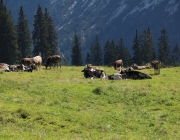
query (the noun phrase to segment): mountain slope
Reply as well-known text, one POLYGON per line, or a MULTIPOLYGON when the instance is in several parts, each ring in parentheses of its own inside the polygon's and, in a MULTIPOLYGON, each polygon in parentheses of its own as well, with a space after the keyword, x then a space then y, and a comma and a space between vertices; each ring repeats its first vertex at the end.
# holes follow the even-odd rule
POLYGON ((148 28, 150 28, 154 38, 155 46, 157 46, 158 40, 160 36, 160 30, 166 28, 167 30, 171 48, 173 48, 176 44, 180 44, 180 27, 179 29, 180 21, 179 17, 180 13, 180 0, 123 0, 119 1, 111 0, 50 0, 38 0, 33 2, 33 4, 31 0, 19 0, 18 3, 13 1, 9 2, 4 2, 10 10, 11 9, 13 17, 16 21, 19 10, 20 5, 22 5, 29 21, 29 24, 32 30, 34 28, 32 27, 33 21, 33 17, 35 13, 37 8, 37 4, 40 4, 43 8, 47 7, 53 19, 59 35, 59 45, 61 52, 65 54, 68 59, 70 59, 70 48, 72 44, 72 40, 75 29, 77 31, 82 43, 84 58, 89 48, 93 41, 94 42, 96 33, 98 35, 103 47, 108 39, 113 39, 117 42, 122 36, 126 46, 131 49, 134 37, 135 37, 135 30, 138 29, 138 33, 140 34, 148 28))

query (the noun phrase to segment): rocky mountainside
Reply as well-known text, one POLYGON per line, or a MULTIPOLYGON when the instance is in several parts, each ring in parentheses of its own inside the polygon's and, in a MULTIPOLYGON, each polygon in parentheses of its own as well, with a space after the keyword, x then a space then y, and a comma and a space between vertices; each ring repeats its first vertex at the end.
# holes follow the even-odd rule
POLYGON ((43 8, 47 7, 53 19, 59 35, 59 43, 60 51, 70 58, 70 48, 72 44, 72 40, 75 30, 77 31, 82 43, 84 58, 90 46, 94 41, 96 35, 98 35, 101 45, 104 46, 107 40, 114 39, 116 43, 120 38, 123 38, 125 45, 130 49, 131 49, 135 35, 136 28, 140 34, 145 30, 150 29, 153 35, 155 46, 157 47, 158 40, 160 36, 160 32, 164 27, 167 30, 171 48, 173 48, 176 44, 180 45, 180 17, 180 0, 38 0, 34 1, 30 0, 26 0, 10 1, 4 0, 4 2, 8 8, 12 13, 12 15, 16 23, 18 17, 19 7, 22 5, 27 18, 29 21, 29 25, 32 31, 34 26, 32 26, 34 17, 33 17, 37 9, 37 5, 40 4, 43 8))

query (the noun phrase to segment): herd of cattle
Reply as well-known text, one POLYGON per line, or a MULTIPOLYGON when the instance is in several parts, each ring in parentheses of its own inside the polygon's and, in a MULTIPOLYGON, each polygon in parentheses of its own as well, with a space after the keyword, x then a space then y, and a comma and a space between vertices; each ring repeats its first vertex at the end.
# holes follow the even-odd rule
MULTIPOLYGON (((135 70, 148 69, 152 67, 151 63, 147 63, 147 64, 143 66, 139 66, 136 64, 134 64, 130 67, 124 70, 123 69, 123 62, 121 59, 114 62, 114 69, 118 71, 117 73, 109 75, 106 74, 105 71, 96 67, 93 67, 92 64, 87 64, 86 67, 80 72, 83 72, 85 78, 95 79, 96 78, 102 78, 112 80, 131 79, 135 79, 133 80, 140 79, 151 79, 151 76, 148 75, 142 72, 135 70)), ((4 68, 3 69, 2 71, 7 72, 20 71, 24 71, 31 72, 34 70, 38 70, 42 64, 42 60, 41 56, 34 56, 36 57, 28 58, 23 58, 20 62, 20 64, 14 65, 9 65, 4 63, 0 63, 0 68, 4 68)), ((65 62, 65 59, 63 55, 62 56, 58 55, 54 55, 48 57, 45 64, 44 63, 46 70, 49 66, 51 70, 51 67, 60 66, 61 69, 61 60, 63 57, 65 62)), ((156 60, 152 62, 154 70, 154 74, 160 74, 160 70, 161 62, 157 60, 156 60)))
MULTIPOLYGON (((4 69, 1 71, 8 72, 12 72, 23 71, 32 72, 34 70, 38 70, 42 64, 42 57, 40 56, 34 56, 36 57, 28 58, 23 58, 20 62, 19 64, 11 65, 9 65, 5 63, 0 63, 0 68, 4 69)), ((57 67, 60 66, 61 68, 61 58, 63 57, 65 59, 63 55, 62 56, 58 55, 52 55, 54 56, 49 56, 47 59, 46 63, 45 64, 46 70, 49 66, 51 69, 51 66, 55 67, 56 65, 57 67)))
MULTIPOLYGON (((152 77, 147 74, 136 70, 147 69, 149 69, 153 66, 149 63, 148 63, 144 66, 139 66, 136 64, 134 64, 130 67, 124 70, 123 69, 123 62, 120 58, 120 60, 115 61, 114 65, 114 69, 119 71, 117 73, 110 75, 106 75, 105 71, 95 67, 94 68, 91 64, 87 64, 85 68, 80 72, 82 72, 84 73, 84 77, 87 78, 93 79, 96 78, 102 78, 112 80, 132 79, 134 80, 139 79, 152 79, 152 77)), ((152 62, 154 69, 154 74, 160 74, 160 70, 161 62, 157 60, 156 60, 152 62)))

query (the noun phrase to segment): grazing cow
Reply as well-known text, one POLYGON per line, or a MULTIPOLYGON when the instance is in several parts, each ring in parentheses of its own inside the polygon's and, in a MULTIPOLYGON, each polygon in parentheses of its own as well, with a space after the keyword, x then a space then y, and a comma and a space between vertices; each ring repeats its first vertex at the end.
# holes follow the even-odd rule
POLYGON ((122 70, 123 66, 123 62, 120 58, 120 60, 116 60, 114 63, 114 69, 120 71, 122 70))
POLYGON ((105 78, 106 75, 104 71, 102 70, 90 68, 85 68, 80 72, 82 72, 84 73, 84 77, 87 78, 93 79, 96 78, 105 78))
POLYGON ((48 57, 45 65, 46 68, 46 70, 49 65, 51 70, 51 66, 54 64, 57 64, 57 69, 59 65, 61 69, 61 60, 63 56, 65 62, 65 59, 63 55, 62 56, 58 55, 52 55, 54 56, 50 56, 48 57))
POLYGON ((152 64, 154 68, 154 75, 156 75, 160 74, 161 61, 157 60, 154 60, 152 63, 152 64))
POLYGON ((33 58, 33 62, 36 66, 36 71, 38 68, 39 70, 42 63, 42 57, 40 56, 36 56, 34 57, 33 58))

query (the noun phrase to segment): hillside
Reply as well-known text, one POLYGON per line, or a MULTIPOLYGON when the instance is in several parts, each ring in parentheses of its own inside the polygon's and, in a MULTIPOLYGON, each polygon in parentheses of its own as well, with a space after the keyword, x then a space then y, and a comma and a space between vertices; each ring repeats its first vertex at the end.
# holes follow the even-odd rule
POLYGON ((113 39, 117 42, 122 37, 126 45, 130 50, 135 36, 135 30, 138 29, 138 33, 140 34, 149 27, 153 35, 155 46, 157 46, 158 40, 160 36, 160 30, 166 28, 168 33, 171 49, 177 44, 180 44, 180 27, 179 29, 180 21, 179 17, 180 13, 180 0, 123 0, 119 1, 109 0, 67 0, 69 1, 61 0, 37 0, 32 2, 31 0, 19 0, 18 2, 14 1, 3 1, 12 12, 12 15, 16 23, 16 21, 18 16, 19 8, 22 5, 29 21, 29 26, 33 29, 32 25, 33 23, 33 17, 37 9, 37 5, 40 4, 43 8, 47 7, 53 19, 59 35, 59 44, 60 50, 69 60, 70 54, 70 48, 72 44, 72 38, 74 34, 74 30, 77 30, 78 34, 81 39, 84 55, 86 55, 86 51, 88 51, 91 43, 95 40, 95 35, 98 35, 102 46, 104 46, 108 39, 113 39))

